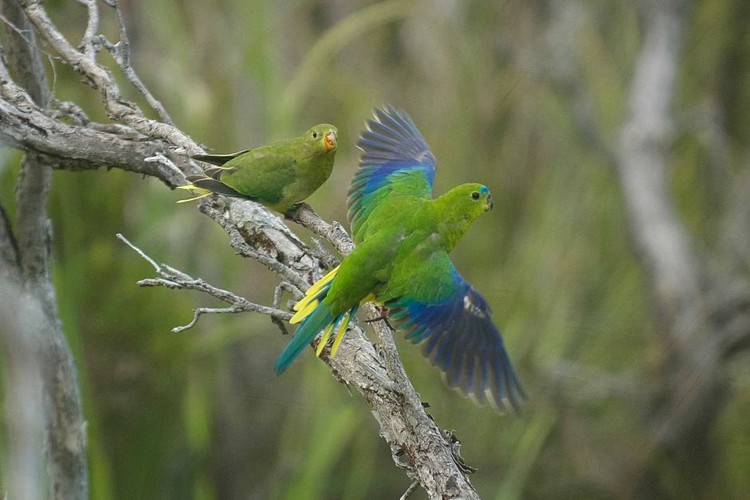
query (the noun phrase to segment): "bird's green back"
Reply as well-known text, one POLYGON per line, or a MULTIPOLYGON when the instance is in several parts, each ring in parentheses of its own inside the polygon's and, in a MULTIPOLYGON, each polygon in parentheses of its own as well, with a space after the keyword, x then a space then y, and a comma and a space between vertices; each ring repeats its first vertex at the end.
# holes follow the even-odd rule
POLYGON ((221 180, 234 189, 257 199, 268 206, 279 211, 284 211, 291 205, 307 197, 326 181, 332 172, 336 148, 327 149, 324 135, 326 130, 333 130, 335 135, 336 128, 328 124, 321 124, 311 128, 299 137, 275 142, 249 151, 226 163, 227 173, 222 175, 221 180))
POLYGON ((197 155, 196 159, 219 165, 206 170, 206 175, 189 178, 193 183, 183 188, 207 193, 214 192, 230 196, 246 198, 263 204, 280 212, 285 212, 293 205, 305 199, 324 183, 331 174, 337 148, 337 128, 329 124, 320 124, 311 128, 299 137, 279 141, 255 148, 228 155, 197 155))

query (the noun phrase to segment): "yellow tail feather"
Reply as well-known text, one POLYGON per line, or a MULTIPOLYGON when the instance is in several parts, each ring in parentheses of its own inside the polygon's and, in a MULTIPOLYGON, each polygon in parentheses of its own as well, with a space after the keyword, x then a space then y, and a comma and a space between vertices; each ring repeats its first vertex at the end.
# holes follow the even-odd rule
POLYGON ((338 271, 340 266, 337 266, 310 287, 307 292, 306 295, 312 294, 316 294, 318 292, 333 279, 336 275, 338 271))
POLYGON ((347 312, 342 320, 337 332, 334 342, 331 349, 330 356, 331 358, 334 357, 344 337, 351 317, 349 312, 347 312))
POLYGON ((305 296, 296 303, 292 309, 296 312, 290 320, 290 324, 295 324, 300 322, 310 314, 317 306, 319 302, 315 297, 326 285, 332 281, 340 267, 337 266, 322 278, 312 285, 305 294, 305 296))
POLYGON ((334 327, 334 323, 330 323, 326 328, 324 332, 320 338, 318 345, 316 349, 316 356, 319 358, 324 348, 327 343, 332 331, 333 327, 334 327))
MULTIPOLYGON (((321 301, 316 297, 335 277, 339 269, 338 265, 315 283, 306 291, 305 296, 296 303, 293 307, 295 313, 289 321, 292 324, 300 323, 314 311, 321 301)), ((343 335, 349 322, 349 312, 344 317, 337 328, 331 356, 335 353, 342 339, 343 335)), ((333 331, 335 322, 331 322, 326 328, 320 338, 316 351, 316 356, 320 356, 330 338, 333 331)))
POLYGON ((212 192, 208 190, 194 186, 192 183, 187 185, 179 186, 175 189, 191 190, 194 194, 200 194, 197 196, 186 199, 178 200, 177 203, 184 203, 200 199, 210 195, 212 192))
POLYGON ((307 296, 302 299, 295 306, 295 310, 302 301, 305 301, 304 307, 299 310, 297 310, 290 320, 289 319, 290 324, 296 324, 300 322, 306 318, 317 306, 320 302, 317 300, 309 300, 307 296))

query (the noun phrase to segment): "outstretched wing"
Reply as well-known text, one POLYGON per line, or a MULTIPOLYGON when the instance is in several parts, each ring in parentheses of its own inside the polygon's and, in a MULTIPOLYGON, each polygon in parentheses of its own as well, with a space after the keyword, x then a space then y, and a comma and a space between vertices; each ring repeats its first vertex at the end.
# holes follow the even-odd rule
POLYGON ((355 174, 348 192, 348 216, 355 242, 361 241, 365 233, 365 222, 372 213, 389 202, 394 195, 403 195, 427 199, 431 199, 435 168, 435 158, 410 116, 406 112, 387 106, 375 110, 373 119, 368 120, 357 144, 362 151, 359 168, 355 174))
POLYGON ((480 294, 458 273, 446 253, 440 252, 427 259, 410 274, 410 278, 397 285, 395 291, 399 296, 386 302, 389 312, 389 318, 405 331, 405 337, 412 342, 421 345, 423 354, 435 365, 441 369, 448 384, 482 404, 487 401, 500 411, 511 410, 518 413, 520 403, 526 396, 516 374, 499 332, 492 320, 490 307, 480 294))

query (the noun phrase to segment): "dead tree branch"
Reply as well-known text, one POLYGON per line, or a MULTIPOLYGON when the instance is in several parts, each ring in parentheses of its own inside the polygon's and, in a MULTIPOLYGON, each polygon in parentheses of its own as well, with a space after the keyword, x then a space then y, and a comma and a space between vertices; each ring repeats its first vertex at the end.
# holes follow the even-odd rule
MULTIPOLYGON (((199 317, 204 314, 253 312, 267 315, 277 319, 287 321, 291 318, 292 314, 282 310, 254 303, 229 291, 214 286, 201 279, 197 279, 166 264, 158 264, 144 252, 120 234, 116 236, 153 266, 158 278, 140 280, 137 285, 145 287, 161 286, 172 289, 183 289, 200 291, 231 305, 226 308, 208 308, 202 307, 195 310, 193 319, 190 323, 171 329, 174 334, 191 328, 196 324, 199 317)), ((297 291, 299 298, 302 294, 297 291)))
MULTIPOLYGON (((47 215, 47 200, 52 180, 52 170, 40 155, 30 151, 23 160, 16 188, 16 234, 12 235, 9 223, 4 224, 2 240, 15 242, 16 260, 6 258, 4 263, 14 267, 5 277, 15 274, 15 279, 0 280, 7 302, 17 314, 17 318, 7 318, 10 328, 5 340, 6 356, 10 361, 8 386, 13 399, 8 402, 9 420, 13 426, 11 433, 20 432, 11 446, 11 461, 19 460, 12 467, 18 474, 11 479, 11 487, 19 497, 30 498, 44 497, 80 499, 88 497, 88 473, 86 463, 85 427, 75 363, 60 323, 51 271, 51 225, 47 215), (40 468, 41 461, 34 457, 42 450, 35 445, 39 424, 43 431, 46 468, 40 468), (49 486, 48 495, 39 495, 40 484, 49 486), (32 411, 38 412, 33 417, 27 414, 32 411), (30 418, 26 422, 17 417, 30 418), (14 412, 17 404, 20 412, 14 412)), ((6 0, 0 6, 3 14, 19 31, 9 30, 6 37, 9 65, 25 89, 27 102, 37 109, 46 109, 51 99, 40 55, 36 47, 34 35, 24 13, 16 1, 6 0)), ((9 80, 8 72, 3 65, 2 80, 9 80)))

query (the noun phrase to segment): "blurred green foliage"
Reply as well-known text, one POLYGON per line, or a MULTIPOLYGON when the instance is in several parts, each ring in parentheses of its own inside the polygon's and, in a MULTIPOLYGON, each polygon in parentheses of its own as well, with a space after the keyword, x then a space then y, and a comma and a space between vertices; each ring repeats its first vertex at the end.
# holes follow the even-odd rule
MULTIPOLYGON (((407 370, 440 426, 456 430, 466 462, 480 469, 471 479, 484 498, 599 498, 628 495, 622 474, 604 456, 639 456, 645 445, 637 382, 647 375, 661 355, 647 281, 629 246, 626 221, 609 150, 614 146, 640 41, 637 15, 628 2, 510 2, 298 0, 294 2, 133 0, 121 2, 128 24, 136 70, 183 130, 213 151, 228 152, 297 134, 318 121, 337 124, 341 136, 334 176, 309 201, 325 219, 345 221, 345 193, 356 163, 355 138, 373 107, 387 102, 409 110, 438 157, 437 192, 467 181, 485 182, 493 192, 497 209, 479 220, 453 254, 460 271, 488 298, 531 399, 522 417, 500 417, 444 388, 437 373, 410 344, 398 343, 407 370)), ((61 315, 79 365, 88 423, 92 498, 395 498, 406 490, 409 480, 396 469, 365 403, 338 384, 312 355, 303 357, 283 378, 274 376, 271 364, 287 340, 267 318, 250 315, 202 317, 195 328, 174 336, 169 330, 192 319, 192 308, 214 302, 200 294, 136 287, 136 280, 153 275, 151 267, 114 238, 119 231, 156 259, 259 302, 270 303, 276 278, 257 264, 234 256, 222 231, 191 207, 173 204, 180 197, 152 179, 144 179, 115 170, 79 173, 57 172, 49 208, 55 231, 55 269, 61 315)), ((716 243, 728 185, 746 164, 749 135, 750 6, 733 0, 697 1, 686 39, 675 110, 679 126, 673 152, 674 196, 682 217, 708 250, 716 243)), ((750 484, 750 371, 744 365, 731 368, 735 391, 715 431, 716 469, 710 480, 718 496, 740 498, 750 484)), ((58 98, 80 103, 94 119, 105 120, 99 97, 69 69, 53 61, 49 67, 58 98)), ((52 17, 73 41, 83 33, 86 10, 75 1, 48 4, 52 17)), ((10 210, 18 154, 7 154, 0 175, 0 201, 10 210)), ((104 31, 116 37, 112 16, 102 3, 104 31)), ((142 102, 121 78, 128 97, 142 102)), ((674 498, 690 496, 674 484, 674 498)))

